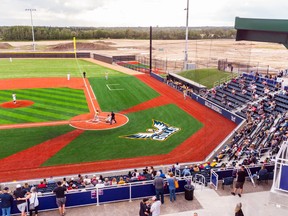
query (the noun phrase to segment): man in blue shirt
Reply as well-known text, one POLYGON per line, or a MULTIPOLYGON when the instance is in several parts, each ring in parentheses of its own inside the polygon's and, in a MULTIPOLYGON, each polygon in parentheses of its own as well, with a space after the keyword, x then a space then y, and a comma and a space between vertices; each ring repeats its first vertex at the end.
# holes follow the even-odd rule
POLYGON ((13 204, 13 200, 14 200, 12 195, 8 193, 9 189, 8 187, 5 187, 3 191, 3 194, 0 194, 0 198, 1 200, 0 204, 1 204, 0 206, 2 210, 2 215, 5 216, 10 216, 11 208, 13 204))

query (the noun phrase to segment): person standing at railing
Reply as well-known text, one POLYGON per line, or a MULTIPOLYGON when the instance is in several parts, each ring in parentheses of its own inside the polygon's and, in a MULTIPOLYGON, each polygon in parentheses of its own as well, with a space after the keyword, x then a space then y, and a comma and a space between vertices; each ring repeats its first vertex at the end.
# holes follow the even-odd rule
POLYGON ((21 216, 26 216, 26 212, 25 211, 27 207, 27 203, 25 198, 27 191, 23 189, 21 185, 19 184, 16 185, 16 189, 13 193, 14 197, 16 200, 17 207, 20 212, 21 212, 21 216))
POLYGON ((54 193, 56 194, 56 203, 58 207, 60 215, 63 216, 65 215, 65 210, 66 198, 65 193, 67 190, 65 187, 61 186, 63 184, 60 182, 61 181, 57 182, 57 188, 54 189, 53 192, 54 193))
POLYGON ((158 201, 161 196, 161 203, 164 204, 164 180, 161 176, 160 178, 161 173, 158 171, 155 178, 153 182, 154 187, 155 185, 155 190, 157 199, 158 201))
POLYGON ((169 174, 170 178, 167 178, 168 185, 170 196, 170 201, 172 202, 176 201, 176 197, 175 190, 176 190, 175 183, 176 178, 174 177, 173 173, 171 173, 169 174))

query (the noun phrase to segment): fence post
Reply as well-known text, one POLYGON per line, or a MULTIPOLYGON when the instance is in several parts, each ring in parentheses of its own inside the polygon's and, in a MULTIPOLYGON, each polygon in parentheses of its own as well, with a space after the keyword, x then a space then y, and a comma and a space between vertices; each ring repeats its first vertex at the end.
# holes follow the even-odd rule
POLYGON ((133 184, 129 183, 130 187, 129 185, 129 202, 132 202, 132 185, 133 184))
POLYGON ((99 206, 99 188, 96 188, 96 192, 97 202, 97 206, 99 206))

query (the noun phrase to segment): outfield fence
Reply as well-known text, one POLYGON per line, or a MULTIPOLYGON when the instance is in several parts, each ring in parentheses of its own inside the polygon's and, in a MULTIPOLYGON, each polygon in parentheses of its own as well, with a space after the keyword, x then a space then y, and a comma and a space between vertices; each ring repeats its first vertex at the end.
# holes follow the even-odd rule
MULTIPOLYGON (((27 52, 23 53, 19 52, 9 52, 5 53, 0 53, 0 58, 75 58, 75 53, 73 52, 61 52, 63 53, 55 52, 27 52)), ((76 54, 77 58, 90 58, 90 52, 77 52, 76 54)))

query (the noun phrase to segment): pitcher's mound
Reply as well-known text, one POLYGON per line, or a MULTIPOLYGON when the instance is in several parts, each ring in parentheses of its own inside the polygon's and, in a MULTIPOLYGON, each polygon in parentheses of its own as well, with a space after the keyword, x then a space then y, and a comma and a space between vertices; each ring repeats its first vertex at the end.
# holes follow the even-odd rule
POLYGON ((91 114, 86 114, 80 115, 75 117, 70 120, 70 126, 71 126, 78 129, 87 130, 104 130, 117 128, 122 126, 128 123, 129 120, 127 116, 124 115, 119 113, 115 113, 116 123, 110 124, 110 122, 106 122, 107 115, 111 113, 105 112, 101 112, 96 120, 95 117, 91 114))
POLYGON ((17 101, 14 105, 13 101, 7 102, 3 102, 5 103, 0 104, 0 107, 10 109, 19 108, 26 107, 30 106, 34 104, 34 102, 29 100, 17 100, 17 101))

